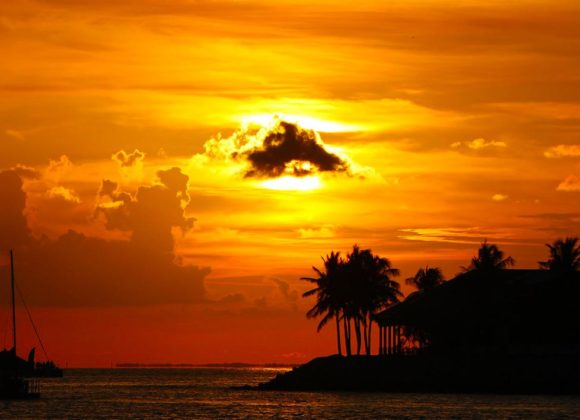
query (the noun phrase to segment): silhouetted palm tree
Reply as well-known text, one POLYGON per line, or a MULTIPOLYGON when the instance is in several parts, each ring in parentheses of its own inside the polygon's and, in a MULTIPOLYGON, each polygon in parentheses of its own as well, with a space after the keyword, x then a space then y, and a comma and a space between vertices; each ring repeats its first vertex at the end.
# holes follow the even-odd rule
POLYGON ((432 289, 445 281, 444 277, 440 268, 427 266, 418 270, 415 276, 406 279, 406 284, 412 285, 417 288, 418 291, 427 291, 432 289))
MULTIPOLYGON (((317 302, 307 313, 307 318, 314 318, 322 315, 323 317, 319 323, 317 329, 319 332, 332 318, 336 318, 336 326, 338 354, 342 355, 340 331, 340 322, 344 305, 344 292, 340 289, 344 289, 344 262, 339 253, 333 251, 323 259, 324 265, 324 271, 312 266, 318 277, 302 277, 301 279, 309 281, 316 284, 316 288, 306 291, 302 297, 308 297, 313 295, 317 295, 317 302)), ((350 355, 350 343, 347 346, 347 354, 350 355)))
POLYGON ((369 295, 368 306, 363 307, 363 315, 366 315, 364 324, 366 333, 365 337, 366 351, 367 356, 371 354, 372 320, 374 315, 380 311, 393 304, 399 302, 402 296, 399 283, 392 279, 400 274, 399 269, 393 268, 389 259, 377 256, 373 256, 372 265, 370 276, 370 291, 369 295))
POLYGON ((345 304, 345 314, 349 330, 351 321, 354 325, 356 342, 356 354, 360 354, 362 342, 361 329, 362 316, 361 311, 361 306, 367 292, 365 288, 367 273, 368 260, 370 259, 369 250, 361 250, 358 245, 354 245, 352 251, 347 255, 347 259, 345 267, 347 274, 348 288, 350 292, 345 304))
POLYGON ((556 240, 553 244, 545 244, 549 249, 550 257, 547 261, 539 262, 540 268, 566 273, 580 270, 580 246, 578 237, 568 237, 563 240, 561 239, 556 240))
POLYGON ((354 325, 356 337, 357 354, 360 354, 362 344, 364 339, 366 353, 370 355, 372 324, 373 314, 398 301, 401 295, 399 284, 391 278, 399 274, 398 270, 392 267, 389 259, 377 257, 368 249, 362 251, 356 244, 351 252, 344 261, 338 252, 332 252, 323 259, 324 270, 313 267, 317 277, 303 277, 302 279, 315 283, 316 287, 304 293, 302 297, 317 296, 316 304, 306 313, 308 318, 322 317, 318 325, 318 330, 322 329, 333 317, 336 321, 337 343, 338 353, 342 355, 340 321, 343 325, 345 349, 348 357, 352 354, 351 345, 351 329, 354 325))
POLYGON ((367 356, 371 351, 372 317, 375 313, 389 305, 399 301, 401 295, 399 283, 391 279, 399 274, 399 270, 393 267, 388 259, 374 255, 370 249, 362 250, 355 244, 352 251, 347 257, 347 271, 351 284, 353 298, 349 307, 348 315, 353 319, 354 323, 357 342, 357 354, 359 354, 363 340, 367 356))
POLYGON ((504 258, 505 254, 494 244, 488 244, 486 239, 480 247, 478 251, 478 256, 472 258, 470 265, 467 267, 462 267, 464 271, 478 270, 479 271, 491 271, 504 269, 515 264, 515 260, 510 256, 504 258))

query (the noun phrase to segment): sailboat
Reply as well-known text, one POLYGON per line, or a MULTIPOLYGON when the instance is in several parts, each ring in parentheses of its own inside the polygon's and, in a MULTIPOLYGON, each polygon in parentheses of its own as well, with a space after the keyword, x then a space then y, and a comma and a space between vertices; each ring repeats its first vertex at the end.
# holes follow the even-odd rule
POLYGON ((15 297, 14 272, 13 252, 10 250, 11 286, 12 318, 13 347, 11 349, 0 351, 0 399, 36 399, 40 397, 40 393, 39 384, 34 380, 25 378, 25 366, 22 359, 17 356, 17 339, 16 320, 15 297))

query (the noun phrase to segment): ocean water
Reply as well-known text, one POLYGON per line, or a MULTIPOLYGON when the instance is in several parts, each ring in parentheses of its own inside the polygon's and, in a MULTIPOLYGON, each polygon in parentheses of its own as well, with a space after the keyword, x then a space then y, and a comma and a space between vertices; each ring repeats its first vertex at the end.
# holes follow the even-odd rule
POLYGON ((580 419, 580 396, 519 396, 485 395, 363 393, 331 392, 266 392, 233 390, 229 387, 247 384, 254 385, 275 376, 281 370, 263 369, 190 368, 185 369, 67 369, 64 378, 41 380, 42 399, 34 401, 0 401, 0 419, 71 418, 182 418, 205 419, 234 418, 369 419, 392 418, 457 419, 528 419, 532 418, 561 419, 580 419))

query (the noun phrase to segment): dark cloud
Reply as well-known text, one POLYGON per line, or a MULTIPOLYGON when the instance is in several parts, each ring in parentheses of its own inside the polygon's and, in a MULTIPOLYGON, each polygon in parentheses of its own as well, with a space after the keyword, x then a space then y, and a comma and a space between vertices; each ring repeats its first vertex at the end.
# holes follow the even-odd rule
MULTIPOLYGON (((176 263, 171 230, 175 226, 186 228, 192 224, 192 219, 184 217, 178 184, 167 180, 167 184, 140 187, 134 197, 126 193, 118 192, 117 184, 111 181, 104 181, 101 191, 101 197, 110 196, 114 201, 115 207, 99 210, 109 228, 124 229, 132 232, 131 240, 106 240, 86 236, 72 230, 54 240, 46 238, 36 239, 30 234, 24 214, 26 197, 20 177, 13 171, 0 172, 0 239, 0 252, 4 256, 10 248, 15 250, 18 281, 30 304, 35 305, 68 307, 189 303, 205 301, 204 280, 210 269, 176 263)), ((168 176, 174 181, 179 178, 178 172, 169 170, 162 173, 162 177, 168 176)), ((8 266, 0 263, 0 278, 8 278, 8 266)))
POLYGON ((118 186, 118 184, 113 181, 105 179, 106 180, 102 180, 101 187, 99 191, 99 195, 102 196, 107 196, 112 197, 116 191, 118 186))
MULTIPOLYGON (((265 136, 261 146, 244 152, 242 156, 250 163, 250 169, 245 173, 245 177, 266 177, 273 178, 285 175, 290 175, 299 177, 311 175, 317 172, 348 172, 349 164, 338 156, 326 150, 323 144, 314 131, 304 129, 294 124, 283 121, 279 121, 265 136)), ((232 157, 239 158, 236 151, 232 157)))
POLYGON ((172 169, 156 172, 162 184, 156 185, 139 187, 134 197, 125 192, 119 192, 117 184, 109 180, 103 180, 99 195, 108 197, 117 205, 113 206, 101 206, 97 208, 97 214, 104 214, 107 228, 133 232, 131 241, 141 246, 157 248, 166 252, 173 252, 173 238, 171 232, 171 227, 179 227, 185 230, 192 228, 195 218, 185 217, 181 201, 189 201, 186 191, 189 178, 181 172, 179 168, 170 168, 172 169))
POLYGON ((157 172, 157 175, 162 184, 166 186, 169 190, 176 191, 181 197, 186 198, 188 186, 189 177, 181 172, 181 168, 174 167, 167 170, 162 170, 157 172))
POLYGON ((0 250, 6 251, 10 248, 26 244, 30 239, 30 233, 26 219, 23 213, 26 202, 26 195, 22 189, 22 181, 16 170, 0 171, 0 250))

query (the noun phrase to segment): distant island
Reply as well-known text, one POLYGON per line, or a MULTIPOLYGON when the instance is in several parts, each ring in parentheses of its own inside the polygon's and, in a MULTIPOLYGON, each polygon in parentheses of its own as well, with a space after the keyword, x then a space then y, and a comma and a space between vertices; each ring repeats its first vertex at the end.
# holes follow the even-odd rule
POLYGON ((292 368, 298 366, 295 364, 290 364, 270 363, 260 364, 250 363, 234 362, 232 363, 210 363, 202 364, 180 363, 117 363, 114 367, 121 368, 197 368, 201 367, 212 368, 292 368))
POLYGON ((313 268, 318 276, 306 279, 317 286, 303 295, 317 297, 316 305, 307 313, 308 317, 320 317, 319 330, 331 321, 336 321, 337 355, 317 358, 257 386, 245 389, 307 391, 330 390, 356 391, 580 394, 580 247, 578 238, 567 238, 547 245, 550 251, 549 260, 540 263, 540 269, 507 269, 515 263, 495 245, 484 242, 468 267, 451 280, 445 281, 439 269, 426 267, 406 281, 419 289, 400 301, 399 284, 392 279, 399 273, 387 260, 355 246, 345 261, 335 251, 326 257, 324 269, 313 268), (372 325, 378 328, 377 354, 371 354, 372 325))

